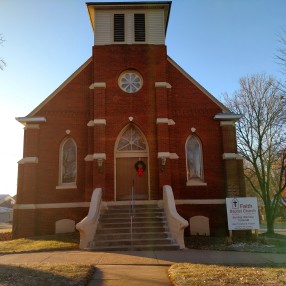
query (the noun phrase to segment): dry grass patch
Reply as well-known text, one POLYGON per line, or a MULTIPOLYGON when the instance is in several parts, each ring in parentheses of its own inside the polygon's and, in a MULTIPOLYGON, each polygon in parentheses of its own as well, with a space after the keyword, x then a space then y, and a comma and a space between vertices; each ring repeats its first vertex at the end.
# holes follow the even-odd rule
POLYGON ((10 285, 21 286, 30 286, 37 285, 46 286, 79 285, 86 285, 91 276, 94 271, 94 267, 90 265, 72 264, 22 264, 18 265, 0 265, 0 286, 6 286, 10 285))
POLYGON ((11 234, 12 230, 12 224, 8 223, 0 223, 0 234, 2 233, 6 233, 10 232, 11 234))
POLYGON ((261 252, 264 253, 286 253, 286 235, 273 234, 275 235, 259 235, 258 237, 254 235, 246 238, 234 238, 233 243, 229 245, 229 241, 225 238, 221 237, 193 236, 189 237, 185 237, 185 244, 187 248, 194 249, 208 250, 231 251, 261 252))
POLYGON ((1 232, 1 229, 0 231, 0 241, 7 241, 12 239, 12 233, 10 232, 1 232))
POLYGON ((70 250, 79 248, 79 233, 70 233, 68 234, 63 234, 51 235, 41 236, 29 238, 24 238, 12 240, 4 241, 0 241, 0 254, 10 253, 31 252, 41 251, 62 250, 70 250))
POLYGON ((229 266, 207 265, 183 263, 181 264, 176 264, 170 267, 169 271, 169 276, 172 282, 176 286, 185 286, 189 285, 196 286, 219 286, 230 285, 234 286, 238 285, 265 286, 275 285, 276 286, 286 286, 286 270, 285 268, 286 264, 277 266, 258 266, 260 267, 252 266, 229 266))

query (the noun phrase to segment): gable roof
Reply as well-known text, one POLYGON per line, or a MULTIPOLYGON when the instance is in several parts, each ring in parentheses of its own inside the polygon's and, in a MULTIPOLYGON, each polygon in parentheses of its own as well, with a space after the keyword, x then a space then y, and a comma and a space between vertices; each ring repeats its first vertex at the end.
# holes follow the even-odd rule
POLYGON ((209 92, 202 86, 192 77, 182 68, 172 59, 168 56, 167 59, 169 63, 170 63, 182 74, 191 82, 200 90, 209 98, 216 104, 221 108, 223 113, 231 113, 229 109, 222 103, 217 99, 209 92))
MULTIPOLYGON (((183 75, 191 82, 208 97, 216 104, 220 107, 223 113, 231 113, 228 108, 217 99, 202 86, 192 77, 182 68, 171 58, 168 55, 167 59, 170 64, 171 64, 183 75)), ((69 77, 52 93, 41 103, 31 112, 24 118, 26 118, 34 116, 37 112, 51 100, 66 86, 89 64, 92 62, 92 57, 91 57, 82 65, 69 77)), ((23 117, 18 117, 20 118, 16 118, 20 123, 24 123, 20 120, 23 117)))

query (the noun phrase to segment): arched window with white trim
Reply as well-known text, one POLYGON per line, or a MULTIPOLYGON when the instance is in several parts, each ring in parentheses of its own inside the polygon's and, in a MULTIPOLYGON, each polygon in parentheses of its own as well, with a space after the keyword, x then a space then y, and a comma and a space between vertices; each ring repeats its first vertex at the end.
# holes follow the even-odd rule
POLYGON ((187 138, 186 145, 186 158, 187 180, 187 185, 205 185, 204 181, 203 162, 202 146, 201 142, 197 136, 193 135, 192 135, 187 138))
POLYGON ((62 185, 74 185, 76 184, 77 172, 77 147, 75 142, 71 137, 67 137, 69 138, 64 139, 60 147, 60 165, 59 184, 62 185))
POLYGON ((145 139, 141 131, 132 124, 130 124, 126 130, 125 130, 121 136, 120 140, 118 141, 117 150, 119 152, 133 151, 140 152, 146 152, 147 148, 145 139))

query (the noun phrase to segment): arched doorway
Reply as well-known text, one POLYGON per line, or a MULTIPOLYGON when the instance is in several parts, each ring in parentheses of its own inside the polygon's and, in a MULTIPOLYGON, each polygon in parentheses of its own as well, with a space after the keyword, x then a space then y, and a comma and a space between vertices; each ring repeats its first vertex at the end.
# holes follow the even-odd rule
POLYGON ((137 200, 145 200, 149 199, 149 185, 148 150, 148 146, 145 137, 141 131, 133 124, 129 124, 128 126, 124 128, 118 137, 115 146, 115 197, 117 201, 127 200, 131 200, 131 188, 134 183, 134 198, 137 200), (143 174, 139 175, 135 167, 135 166, 138 161, 143 161, 146 167, 143 174))

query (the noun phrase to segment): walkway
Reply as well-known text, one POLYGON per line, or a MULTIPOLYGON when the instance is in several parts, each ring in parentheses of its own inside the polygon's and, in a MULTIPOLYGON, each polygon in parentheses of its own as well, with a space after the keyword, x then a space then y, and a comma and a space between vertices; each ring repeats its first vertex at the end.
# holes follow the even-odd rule
POLYGON ((103 286, 126 285, 137 286, 158 285, 172 285, 169 280, 167 272, 169 266, 175 263, 186 262, 208 264, 228 264, 232 265, 243 264, 258 264, 262 265, 268 263, 286 263, 286 255, 284 254, 237 252, 233 251, 216 251, 187 249, 179 251, 147 251, 105 252, 66 251, 45 252, 16 254, 10 254, 0 255, 0 264, 38 263, 71 263, 92 264, 96 266, 96 271, 88 286, 103 286))

